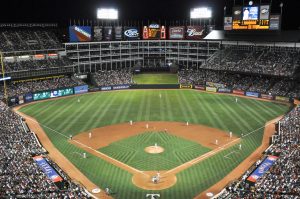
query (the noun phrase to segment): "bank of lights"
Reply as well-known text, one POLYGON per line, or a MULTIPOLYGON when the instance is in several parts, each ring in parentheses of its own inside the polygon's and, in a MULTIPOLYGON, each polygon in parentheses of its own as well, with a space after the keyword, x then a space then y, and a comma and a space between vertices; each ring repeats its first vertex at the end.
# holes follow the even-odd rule
POLYGON ((117 9, 109 8, 101 8, 97 10, 97 18, 100 19, 115 20, 119 19, 118 18, 118 11, 117 9))
POLYGON ((190 15, 191 19, 196 19, 207 18, 211 18, 212 16, 212 12, 210 8, 204 7, 200 7, 202 8, 193 8, 195 9, 191 10, 190 15))

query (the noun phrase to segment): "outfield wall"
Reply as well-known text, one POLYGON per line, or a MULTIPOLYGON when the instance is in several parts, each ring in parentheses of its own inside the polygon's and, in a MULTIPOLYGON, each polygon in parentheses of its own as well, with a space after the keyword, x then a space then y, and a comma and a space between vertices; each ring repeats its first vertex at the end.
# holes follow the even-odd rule
POLYGON ((119 85, 105 86, 91 88, 87 85, 83 85, 74 87, 64 88, 60 88, 53 90, 49 90, 34 92, 27 93, 23 95, 8 98, 8 106, 15 106, 36 101, 61 97, 79 94, 83 94, 89 92, 96 92, 117 90, 138 89, 194 89, 199 90, 216 93, 224 93, 237 95, 250 97, 255 98, 259 98, 278 101, 280 102, 293 103, 294 99, 292 98, 280 96, 276 96, 264 94, 258 92, 254 92, 239 90, 235 90, 225 87, 224 85, 211 82, 207 82, 206 85, 195 85, 173 84, 145 84, 141 85, 135 84, 132 85, 128 84, 119 85))

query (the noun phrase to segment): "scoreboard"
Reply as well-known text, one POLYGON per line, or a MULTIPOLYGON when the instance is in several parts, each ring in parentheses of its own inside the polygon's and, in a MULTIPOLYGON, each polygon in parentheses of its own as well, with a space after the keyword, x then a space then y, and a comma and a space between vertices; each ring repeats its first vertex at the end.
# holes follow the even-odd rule
POLYGON ((270 5, 258 5, 254 6, 235 6, 232 10, 233 12, 231 17, 224 17, 224 30, 279 30, 280 28, 280 17, 276 16, 276 17, 270 14, 270 5))

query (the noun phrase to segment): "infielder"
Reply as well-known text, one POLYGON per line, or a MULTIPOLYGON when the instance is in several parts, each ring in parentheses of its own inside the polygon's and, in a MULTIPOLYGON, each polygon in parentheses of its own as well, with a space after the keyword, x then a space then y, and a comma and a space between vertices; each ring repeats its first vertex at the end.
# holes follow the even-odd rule
POLYGON ((92 132, 89 132, 89 139, 93 138, 92 137, 92 132))
POLYGON ((130 125, 134 124, 133 123, 131 119, 130 121, 130 125))

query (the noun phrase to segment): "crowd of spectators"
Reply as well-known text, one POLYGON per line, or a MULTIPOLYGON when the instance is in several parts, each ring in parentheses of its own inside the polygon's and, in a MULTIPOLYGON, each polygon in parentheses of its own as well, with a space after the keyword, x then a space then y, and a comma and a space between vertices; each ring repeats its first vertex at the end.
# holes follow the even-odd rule
POLYGON ((105 86, 116 85, 131 84, 132 82, 132 72, 128 70, 112 70, 108 71, 99 71, 93 74, 93 79, 96 85, 99 86, 105 86))
POLYGON ((0 198, 89 198, 82 188, 69 180, 66 174, 53 162, 48 158, 32 132, 28 132, 23 126, 22 122, 22 118, 10 110, 4 103, 0 101, 0 198), (45 157, 50 164, 56 169, 63 179, 64 187, 57 187, 45 174, 38 166, 32 158, 37 155, 41 155, 45 157))
POLYGON ((300 51, 290 48, 271 48, 273 47, 256 48, 252 46, 226 46, 225 49, 218 51, 201 66, 201 68, 229 71, 236 71, 241 72, 262 74, 278 76, 292 76, 297 68, 300 67, 300 51))
MULTIPOLYGON (((85 83, 81 80, 74 77, 61 77, 59 78, 46 79, 40 80, 22 81, 16 82, 12 82, 7 85, 7 93, 9 97, 24 95, 24 94, 34 92, 48 90, 53 90, 59 88, 74 87, 80 85, 84 85, 85 83)), ((3 97, 3 86, 0 86, 0 98, 3 97)))
POLYGON ((43 29, 39 30, 26 29, 22 29, 14 30, 16 29, 12 29, 8 30, 2 30, 0 33, 0 49, 2 52, 19 51, 37 50, 54 49, 60 49, 63 47, 62 46, 55 34, 52 30, 47 30, 43 29))
POLYGON ((41 60, 31 60, 33 59, 15 62, 5 62, 4 64, 5 68, 5 72, 25 71, 34 70, 51 68, 68 66, 73 65, 72 61, 66 57, 62 57, 56 59, 52 58, 41 60))
POLYGON ((205 85, 206 82, 211 82, 223 84, 228 88, 236 90, 250 91, 255 92, 259 92, 263 94, 268 94, 282 96, 292 97, 296 98, 300 98, 300 84, 295 82, 288 79, 280 79, 273 77, 269 77, 258 75, 237 74, 223 71, 212 70, 202 69, 197 70, 182 70, 178 72, 179 82, 182 84, 205 85))
POLYGON ((221 199, 228 198, 234 199, 241 198, 282 198, 286 199, 293 198, 300 198, 300 127, 300 107, 298 106, 283 118, 280 122, 280 132, 273 141, 272 145, 266 152, 267 155, 273 155, 279 157, 269 171, 267 172, 253 185, 247 182, 247 178, 252 172, 247 171, 241 180, 231 183, 222 194, 217 198, 221 199))

